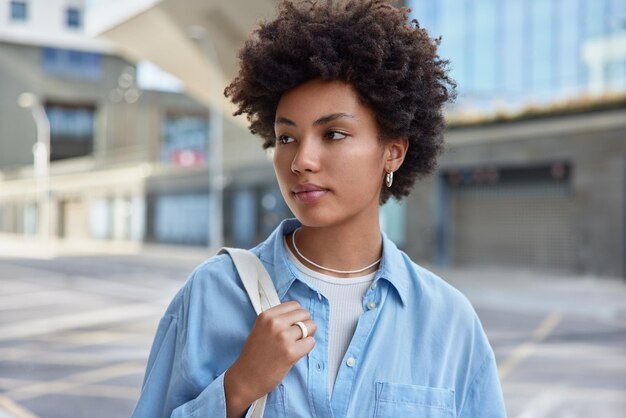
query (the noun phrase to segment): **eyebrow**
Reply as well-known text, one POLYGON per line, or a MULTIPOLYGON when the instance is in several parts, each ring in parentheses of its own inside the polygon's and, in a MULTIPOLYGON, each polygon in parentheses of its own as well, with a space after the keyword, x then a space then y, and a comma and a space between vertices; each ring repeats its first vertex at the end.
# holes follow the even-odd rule
MULTIPOLYGON (((343 118, 347 118, 356 119, 353 115, 345 113, 334 113, 320 118, 313 122, 313 126, 317 126, 326 124, 337 119, 343 118)), ((297 125, 295 122, 285 117, 278 117, 275 121, 275 125, 283 124, 284 125, 292 126, 296 127, 297 125)))

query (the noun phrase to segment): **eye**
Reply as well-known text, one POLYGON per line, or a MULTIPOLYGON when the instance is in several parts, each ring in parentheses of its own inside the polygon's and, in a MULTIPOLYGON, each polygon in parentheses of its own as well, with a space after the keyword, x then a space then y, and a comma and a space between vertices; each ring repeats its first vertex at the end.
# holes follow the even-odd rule
POLYGON ((287 135, 279 135, 276 140, 278 144, 286 144, 292 142, 293 142, 294 139, 291 137, 287 135))
POLYGON ((328 138, 334 141, 344 139, 348 136, 344 133, 339 131, 328 131, 326 135, 328 138))

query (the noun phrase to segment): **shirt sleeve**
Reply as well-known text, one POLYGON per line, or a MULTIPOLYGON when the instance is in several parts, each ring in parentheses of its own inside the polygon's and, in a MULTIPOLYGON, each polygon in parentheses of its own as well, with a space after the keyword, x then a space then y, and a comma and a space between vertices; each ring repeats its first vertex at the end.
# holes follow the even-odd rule
MULTIPOLYGON (((224 372, 216 379, 196 398, 185 403, 174 410, 170 418, 204 418, 209 417, 226 418, 226 405, 224 389, 224 372)), ((243 418, 248 418, 251 416, 255 402, 250 407, 243 418)))
MULTIPOLYGON (((196 384, 192 384, 185 372, 187 334, 185 321, 188 313, 187 298, 188 287, 184 287, 174 299, 159 324, 149 357, 141 393, 131 418, 203 418, 207 417, 226 418, 226 402, 224 388, 224 371, 204 388, 198 388, 196 384)), ((251 416, 252 408, 248 408, 245 418, 251 416)))
POLYGON ((483 418, 506 418, 506 412, 494 355, 491 350, 486 356, 481 366, 471 380, 470 386, 458 416, 460 418, 473 418, 479 416, 483 418))
POLYGON ((196 397, 191 394, 195 391, 184 375, 182 354, 183 349, 181 341, 182 335, 179 312, 173 306, 177 303, 175 298, 159 324, 149 357, 141 393, 131 418, 158 418, 191 417, 199 416, 200 410, 205 410, 204 416, 226 417, 225 398, 223 388, 223 374, 213 381, 196 397))

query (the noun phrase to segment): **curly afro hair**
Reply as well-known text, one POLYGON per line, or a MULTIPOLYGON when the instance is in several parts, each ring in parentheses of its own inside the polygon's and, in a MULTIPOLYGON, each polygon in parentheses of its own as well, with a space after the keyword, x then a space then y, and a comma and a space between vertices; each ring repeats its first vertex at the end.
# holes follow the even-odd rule
POLYGON ((260 135, 264 140, 263 149, 274 147, 276 139, 274 131, 275 113, 280 98, 287 91, 306 81, 315 79, 344 81, 353 87, 362 103, 372 109, 375 115, 381 141, 403 137, 408 137, 409 147, 404 162, 394 175, 394 182, 391 188, 381 187, 380 204, 384 204, 392 194, 398 200, 408 195, 417 178, 432 173, 437 166, 437 157, 443 148, 444 104, 455 97, 455 83, 447 74, 448 61, 440 58, 436 52, 441 39, 432 39, 416 20, 408 21, 409 8, 396 8, 382 0, 348 0, 342 1, 324 0, 320 1, 282 1, 276 19, 260 23, 239 52, 240 65, 238 74, 224 92, 238 108, 234 115, 247 114, 251 133, 260 135))

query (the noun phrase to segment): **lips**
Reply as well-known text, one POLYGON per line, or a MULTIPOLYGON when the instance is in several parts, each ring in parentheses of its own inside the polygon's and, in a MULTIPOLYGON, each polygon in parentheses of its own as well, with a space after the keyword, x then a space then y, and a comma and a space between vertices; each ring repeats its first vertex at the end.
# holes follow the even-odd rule
POLYGON ((329 189, 324 188, 324 187, 309 183, 298 185, 292 189, 295 197, 300 201, 304 203, 311 203, 315 202, 321 198, 328 193, 329 189))

